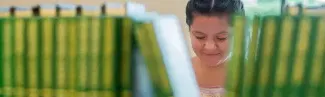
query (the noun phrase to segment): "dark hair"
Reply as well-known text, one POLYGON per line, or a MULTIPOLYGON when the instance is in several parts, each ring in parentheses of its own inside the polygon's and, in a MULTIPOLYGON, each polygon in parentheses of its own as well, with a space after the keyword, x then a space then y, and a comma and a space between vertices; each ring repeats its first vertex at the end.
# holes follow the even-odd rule
POLYGON ((230 14, 238 13, 239 14, 244 14, 244 10, 243 3, 239 0, 189 0, 186 7, 186 21, 187 25, 191 26, 194 17, 194 13, 198 13, 197 14, 210 16, 211 15, 220 15, 225 13, 230 14))

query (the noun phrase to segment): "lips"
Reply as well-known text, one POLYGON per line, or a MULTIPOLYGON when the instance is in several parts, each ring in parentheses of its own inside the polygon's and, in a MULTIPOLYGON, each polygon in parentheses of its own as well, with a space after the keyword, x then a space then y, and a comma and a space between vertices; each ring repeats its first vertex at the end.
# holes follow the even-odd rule
POLYGON ((220 53, 216 53, 214 54, 204 54, 208 56, 213 56, 220 55, 220 53))

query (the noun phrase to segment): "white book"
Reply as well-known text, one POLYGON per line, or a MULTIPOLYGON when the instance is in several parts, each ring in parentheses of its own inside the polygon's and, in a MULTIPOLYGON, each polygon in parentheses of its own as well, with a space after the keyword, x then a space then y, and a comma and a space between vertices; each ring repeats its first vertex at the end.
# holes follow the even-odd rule
POLYGON ((166 68, 174 94, 174 97, 199 97, 199 88, 195 79, 194 71, 192 67, 190 52, 188 48, 186 40, 184 34, 181 30, 180 24, 175 15, 162 15, 155 19, 154 20, 154 26, 156 35, 163 57, 166 68))

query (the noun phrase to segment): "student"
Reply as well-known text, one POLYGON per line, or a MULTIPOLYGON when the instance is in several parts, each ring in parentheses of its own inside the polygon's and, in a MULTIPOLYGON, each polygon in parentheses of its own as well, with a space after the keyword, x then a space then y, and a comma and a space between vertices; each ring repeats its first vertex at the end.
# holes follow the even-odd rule
POLYGON ((224 89, 226 77, 226 71, 225 60, 227 60, 229 53, 228 51, 230 47, 229 43, 230 43, 229 37, 231 33, 229 29, 231 28, 229 19, 231 14, 235 13, 244 14, 244 10, 242 2, 239 0, 189 0, 186 7, 186 22, 189 27, 192 47, 196 55, 192 60, 193 66, 198 84, 200 88, 201 96, 204 97, 217 97, 224 94, 225 90, 224 89))

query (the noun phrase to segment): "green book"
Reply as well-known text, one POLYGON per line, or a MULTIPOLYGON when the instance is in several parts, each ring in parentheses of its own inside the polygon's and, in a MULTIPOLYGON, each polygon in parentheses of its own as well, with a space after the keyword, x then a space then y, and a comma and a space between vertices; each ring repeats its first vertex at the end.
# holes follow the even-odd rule
POLYGON ((42 41, 41 48, 41 56, 43 56, 39 59, 43 60, 41 62, 42 71, 41 69, 42 76, 41 83, 42 81, 41 94, 39 94, 43 97, 52 97, 54 94, 53 89, 54 87, 53 82, 55 81, 54 78, 53 73, 55 69, 53 68, 54 64, 54 53, 55 55, 54 48, 54 39, 53 34, 55 34, 54 30, 54 19, 52 18, 44 18, 41 20, 43 24, 43 29, 42 27, 41 33, 39 37, 42 37, 40 41, 42 41))
POLYGON ((25 30, 26 32, 27 28, 25 24, 26 22, 26 20, 21 18, 17 18, 15 19, 14 20, 15 25, 14 23, 15 30, 13 33, 15 37, 14 38, 15 42, 14 43, 14 61, 13 65, 15 69, 14 70, 14 80, 14 91, 16 91, 15 96, 18 97, 23 97, 28 94, 25 91, 26 86, 27 88, 28 82, 27 84, 28 79, 27 74, 27 67, 26 55, 27 49, 26 44, 27 40, 25 30))
POLYGON ((231 25, 232 25, 234 29, 232 29, 231 34, 232 35, 231 38, 233 44, 231 46, 231 57, 228 63, 230 65, 227 65, 227 85, 226 83, 227 94, 226 92, 227 97, 237 97, 239 92, 240 86, 242 86, 238 83, 241 83, 242 80, 240 80, 241 78, 240 74, 243 74, 243 70, 244 63, 243 65, 244 59, 244 51, 245 45, 244 41, 245 37, 245 30, 246 18, 242 16, 238 16, 236 15, 232 17, 232 21, 233 21, 231 25))
POLYGON ((316 43, 316 52, 314 56, 315 56, 315 59, 311 78, 312 79, 310 83, 312 84, 314 88, 311 91, 312 94, 316 94, 317 97, 320 97, 325 96, 325 93, 323 91, 325 90, 324 85, 325 87, 325 73, 324 71, 325 67, 324 63, 325 65, 324 57, 325 59, 325 44, 321 41, 325 41, 325 27, 324 29, 325 23, 325 18, 321 18, 320 21, 319 23, 318 21, 318 33, 316 43))
POLYGON ((4 83, 6 82, 3 82, 7 79, 4 77, 8 74, 9 75, 11 74, 7 71, 4 71, 7 69, 3 69, 6 67, 5 63, 5 59, 6 55, 5 57, 6 54, 3 54, 6 52, 3 52, 4 42, 6 42, 5 36, 4 31, 5 33, 4 26, 4 21, 5 19, 1 17, 0 18, 0 34, 1 38, 0 43, 1 41, 0 46, 1 51, 0 56, 1 54, 0 61, 0 72, 1 70, 0 74, 1 72, 0 77, 0 97, 3 97, 4 96, 3 91, 5 86, 4 83))
POLYGON ((311 83, 314 80, 318 80, 316 79, 312 79, 312 71, 320 71, 318 70, 322 71, 322 69, 314 70, 313 69, 314 66, 315 68, 315 62, 317 59, 318 58, 314 55, 321 53, 316 51, 317 43, 321 41, 317 41, 317 39, 320 33, 318 33, 319 27, 320 17, 307 17, 310 19, 309 26, 310 24, 310 29, 303 33, 308 33, 307 37, 306 35, 305 37, 308 39, 307 44, 308 47, 306 51, 304 52, 308 53, 306 55, 305 62, 303 66, 303 72, 302 76, 301 84, 299 87, 298 93, 299 97, 310 97, 317 96, 313 93, 311 93, 313 88, 314 88, 319 85, 311 83))
POLYGON ((25 76, 27 76, 27 87, 25 88, 28 93, 26 96, 30 96, 32 97, 39 96, 38 89, 40 81, 38 77, 40 77, 39 75, 40 73, 38 72, 40 65, 38 60, 39 58, 39 42, 38 38, 41 38, 38 36, 39 34, 37 29, 38 25, 37 26, 38 21, 37 18, 30 18, 26 20, 26 24, 27 30, 24 35, 25 39, 26 40, 24 44, 25 44, 26 48, 25 47, 26 53, 26 61, 28 61, 24 64, 26 64, 27 75, 25 72, 25 76))
MULTIPOLYGON (((161 82, 156 84, 161 88, 161 92, 162 94, 158 96, 167 97, 173 96, 173 91, 171 87, 170 82, 165 65, 158 42, 155 33, 155 29, 159 29, 158 28, 154 28, 151 23, 151 25, 147 25, 146 28, 148 36, 148 40, 149 46, 151 46, 152 51, 151 55, 154 59, 155 63, 153 64, 146 64, 148 65, 152 65, 153 69, 155 69, 157 73, 158 74, 156 75, 161 77, 157 79, 161 80, 159 81, 161 82)), ((150 59, 149 57, 148 59, 150 59)))
POLYGON ((163 67, 165 68, 167 75, 166 79, 169 81, 172 93, 173 94, 169 96, 180 97, 197 97, 200 95, 198 86, 196 80, 193 68, 192 67, 190 52, 188 49, 187 43, 185 39, 184 33, 181 30, 177 17, 173 15, 160 15, 160 16, 154 19, 153 23, 154 33, 156 38, 155 38, 159 47, 160 51, 163 61, 163 67), (181 70, 178 68, 182 68, 181 70))
POLYGON ((2 49, 1 58, 1 72, 2 70, 1 77, 1 86, 0 84, 1 93, 0 95, 3 97, 7 97, 12 95, 12 92, 11 92, 14 87, 13 86, 13 69, 13 65, 11 65, 13 61, 12 62, 13 56, 13 36, 14 34, 12 32, 13 28, 12 24, 14 24, 11 20, 13 19, 11 18, 1 18, 0 28, 2 29, 0 30, 1 34, 3 43, 1 49, 2 49))
POLYGON ((57 30, 55 35, 56 37, 55 41, 56 45, 55 50, 56 48, 55 59, 55 73, 56 77, 54 78, 55 84, 55 88, 54 96, 61 97, 62 97, 67 94, 66 90, 68 85, 68 75, 69 73, 67 67, 68 67, 67 63, 68 64, 67 60, 68 58, 68 43, 68 31, 67 33, 68 26, 66 18, 59 18, 55 21, 57 22, 56 26, 57 30))
MULTIPOLYGON (((281 55, 278 55, 277 68, 276 66, 275 77, 276 75, 275 82, 275 89, 273 95, 275 97, 281 97, 281 93, 283 93, 285 88, 287 76, 288 68, 290 68, 288 65, 290 54, 292 41, 281 41, 279 44, 279 51, 281 55)), ((292 40, 294 25, 296 23, 292 22, 294 21, 293 17, 289 16, 285 16, 284 18, 283 16, 280 23, 282 23, 281 36, 277 36, 279 37, 279 40, 292 40)))
POLYGON ((249 94, 252 90, 252 85, 254 85, 253 81, 254 77, 254 69, 255 65, 254 64, 256 61, 257 47, 258 41, 257 43, 259 32, 260 34, 260 29, 261 17, 255 17, 253 20, 252 28, 251 37, 248 44, 248 58, 245 62, 245 64, 246 64, 244 68, 245 68, 244 75, 245 76, 242 88, 241 89, 243 92, 242 96, 245 97, 250 97, 249 94))
POLYGON ((87 93, 88 73, 89 72, 87 68, 88 58, 88 46, 90 45, 88 42, 89 38, 88 36, 89 30, 88 23, 90 23, 88 18, 86 17, 79 17, 77 20, 76 24, 78 29, 77 32, 77 43, 78 47, 77 53, 78 51, 77 58, 77 65, 73 68, 77 68, 77 87, 74 89, 76 89, 78 93, 76 94, 79 94, 74 96, 78 97, 87 97, 87 93))
POLYGON ((152 23, 153 22, 141 22, 141 21, 136 24, 136 37, 137 43, 139 46, 140 51, 141 53, 144 57, 145 63, 149 73, 150 79, 151 77, 152 84, 155 94, 154 96, 157 97, 169 97, 173 96, 173 92, 171 87, 170 84, 165 65, 164 64, 162 56, 159 48, 158 43, 156 39, 154 27, 152 23))
POLYGON ((308 57, 307 54, 309 53, 313 53, 308 51, 308 46, 309 48, 308 42, 310 39, 309 35, 312 27, 311 23, 311 19, 307 17, 302 17, 298 18, 301 19, 300 24, 301 25, 296 27, 299 27, 299 31, 298 35, 297 44, 295 48, 296 50, 295 52, 296 56, 294 61, 292 75, 291 79, 292 87, 291 92, 293 94, 289 96, 294 97, 299 97, 299 92, 306 92, 304 91, 300 91, 299 88, 303 83, 302 82, 304 74, 304 65, 306 65, 307 57, 308 57))
POLYGON ((281 29, 276 25, 280 25, 279 22, 279 17, 269 16, 268 17, 264 17, 263 24, 262 23, 263 26, 260 39, 261 39, 259 42, 261 46, 260 47, 261 51, 260 49, 259 55, 262 57, 258 57, 257 62, 258 60, 259 70, 261 72, 255 72, 260 74, 258 78, 256 79, 259 81, 257 81, 260 86, 256 89, 258 89, 258 93, 256 94, 260 97, 265 96, 272 96, 273 93, 272 92, 274 82, 275 68, 278 65, 272 62, 275 62, 277 59, 277 50, 278 45, 277 36, 281 36, 276 32, 280 32, 276 30, 279 29, 281 29))
POLYGON ((90 28, 89 37, 89 44, 88 48, 89 56, 90 57, 88 63, 89 61, 89 69, 88 67, 89 72, 89 76, 87 76, 89 80, 89 83, 87 87, 90 91, 89 95, 86 96, 91 97, 99 97, 98 92, 99 94, 99 69, 100 71, 99 59, 100 51, 99 53, 100 47, 100 27, 100 20, 102 19, 95 17, 91 17, 89 23, 91 24, 90 28))
POLYGON ((67 20, 67 38, 67 55, 68 58, 66 66, 67 72, 67 88, 66 92, 68 92, 67 96, 72 97, 77 97, 75 89, 77 85, 77 70, 79 67, 77 64, 78 45, 77 41, 78 37, 81 32, 77 32, 82 30, 78 30, 84 28, 78 28, 78 24, 83 24, 77 20, 80 17, 68 17, 67 20))
POLYGON ((100 19, 101 22, 100 29, 101 30, 100 35, 100 46, 101 44, 100 51, 100 63, 99 75, 100 93, 99 97, 107 97, 116 96, 116 83, 115 85, 117 78, 117 66, 116 62, 119 61, 115 59, 117 59, 116 52, 117 48, 116 47, 117 40, 116 42, 116 24, 115 26, 116 19, 112 17, 105 17, 100 19))
POLYGON ((121 27, 116 29, 121 29, 121 32, 116 32, 121 34, 120 39, 120 40, 122 44, 120 48, 121 48, 120 56, 121 56, 119 71, 120 77, 120 87, 118 88, 122 89, 120 91, 121 94, 119 95, 122 97, 131 97, 133 93, 132 92, 132 80, 133 82, 132 75, 132 62, 131 64, 132 58, 132 41, 133 41, 132 37, 133 23, 132 19, 131 19, 127 17, 122 17, 124 18, 120 18, 118 22, 122 22, 120 23, 119 23, 121 27))

